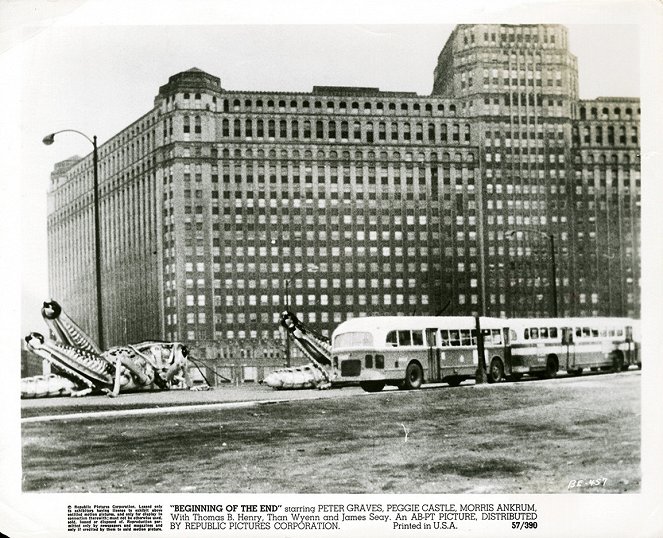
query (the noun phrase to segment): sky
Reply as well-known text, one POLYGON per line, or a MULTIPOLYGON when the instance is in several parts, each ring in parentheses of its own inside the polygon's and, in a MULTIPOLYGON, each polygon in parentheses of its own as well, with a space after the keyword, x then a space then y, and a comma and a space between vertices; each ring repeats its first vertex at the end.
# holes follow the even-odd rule
MULTIPOLYGON (((91 136, 96 134, 101 144, 151 109, 159 87, 176 73, 195 66, 221 78, 222 87, 233 90, 310 91, 313 85, 344 85, 369 86, 392 91, 413 91, 423 95, 430 94, 436 59, 456 22, 467 22, 467 18, 437 17, 359 17, 361 23, 305 24, 273 16, 273 21, 285 24, 265 24, 265 14, 255 18, 234 15, 228 19, 252 24, 204 24, 227 21, 222 17, 183 16, 161 25, 138 12, 131 17, 103 10, 96 12, 89 3, 75 0, 61 4, 49 2, 49 9, 60 9, 60 13, 45 13, 41 20, 22 21, 20 34, 12 40, 0 39, 0 59, 12 55, 20 73, 15 80, 19 131, 17 147, 19 166, 20 241, 18 245, 21 271, 20 324, 22 333, 44 329, 39 310, 43 300, 48 299, 46 233, 46 191, 53 164, 70 156, 90 153, 91 144, 75 134, 60 134, 51 147, 40 143, 44 135, 62 129, 77 129, 91 136)), ((593 24, 597 18, 581 14, 568 22, 554 18, 527 22, 564 22, 569 29, 570 49, 578 58, 580 96, 585 99, 600 96, 640 96, 639 48, 641 35, 638 21, 615 8, 611 16, 602 13, 603 24, 593 24)), ((509 10, 490 19, 490 13, 482 13, 483 22, 514 22, 509 10)), ((304 22, 322 22, 315 13, 304 22)))

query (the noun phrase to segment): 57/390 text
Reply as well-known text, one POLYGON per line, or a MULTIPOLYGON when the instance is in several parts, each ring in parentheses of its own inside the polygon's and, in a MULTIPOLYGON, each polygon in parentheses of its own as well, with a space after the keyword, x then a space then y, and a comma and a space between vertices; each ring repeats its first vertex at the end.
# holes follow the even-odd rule
POLYGON ((538 525, 537 526, 537 522, 527 521, 512 521, 512 529, 536 529, 538 525))

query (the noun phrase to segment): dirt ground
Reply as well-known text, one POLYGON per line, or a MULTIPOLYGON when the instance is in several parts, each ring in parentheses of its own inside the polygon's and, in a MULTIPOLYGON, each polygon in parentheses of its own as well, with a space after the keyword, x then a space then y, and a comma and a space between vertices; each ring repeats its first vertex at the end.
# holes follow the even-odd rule
POLYGON ((103 418, 76 418, 47 422, 23 423, 23 491, 80 492, 418 493, 610 493, 640 491, 640 371, 631 372, 493 385, 430 388, 418 391, 388 391, 368 395, 349 388, 331 392, 323 398, 275 402, 248 408, 206 410, 162 415, 103 418), (600 480, 600 485, 569 490, 570 480, 600 480))

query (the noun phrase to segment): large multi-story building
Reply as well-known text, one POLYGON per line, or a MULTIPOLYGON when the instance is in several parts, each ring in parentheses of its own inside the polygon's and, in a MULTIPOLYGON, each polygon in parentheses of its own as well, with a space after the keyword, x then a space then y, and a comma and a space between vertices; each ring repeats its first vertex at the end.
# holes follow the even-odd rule
MULTIPOLYGON (((461 25, 454 30, 439 56, 431 96, 354 87, 315 86, 310 93, 238 91, 223 89, 220 79, 195 68, 175 75, 159 91, 151 110, 99 148, 100 203, 105 335, 110 344, 156 337, 206 343, 218 354, 256 353, 270 356, 283 347, 277 318, 288 302, 305 322, 329 332, 346 317, 376 314, 423 314, 552 315, 555 301, 560 315, 639 315, 639 100, 623 98, 578 99, 577 63, 568 48, 566 28, 555 25, 461 25), (551 246, 556 251, 557 297, 552 301, 551 246)), ((52 295, 85 327, 95 328, 92 157, 57 164, 49 193, 49 274, 52 295)))

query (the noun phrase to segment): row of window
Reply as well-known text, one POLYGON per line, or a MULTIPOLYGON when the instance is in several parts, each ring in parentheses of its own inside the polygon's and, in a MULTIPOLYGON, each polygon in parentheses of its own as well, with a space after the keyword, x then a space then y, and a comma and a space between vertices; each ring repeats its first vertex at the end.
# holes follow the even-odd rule
POLYGON ((609 164, 614 167, 621 163, 622 164, 627 166, 633 163, 638 165, 639 161, 638 155, 632 162, 630 155, 627 153, 615 154, 611 154, 608 162, 608 156, 605 154, 598 154, 582 152, 574 154, 574 164, 598 164, 602 166, 609 164))
MULTIPOLYGON (((440 347, 446 347, 477 346, 477 333, 475 329, 449 330, 426 329, 428 330, 394 330, 387 333, 386 338, 386 345, 394 347, 413 346, 423 346, 434 347, 438 345, 438 334, 440 347)), ((353 332, 336 335, 334 342, 334 348, 354 348, 371 347, 373 343, 373 334, 364 332, 353 332)), ((624 328, 600 328, 578 327, 573 330, 576 337, 582 339, 624 337, 624 328)), ((556 327, 531 327, 524 330, 523 334, 524 340, 543 340, 558 339, 561 335, 561 331, 556 327)), ((502 345, 503 341, 502 330, 498 329, 483 330, 485 345, 502 345)), ((517 333, 510 329, 510 336, 512 340, 517 341, 517 333)))
MULTIPOLYGON (((415 112, 425 111, 431 113, 435 110, 440 113, 445 114, 445 103, 425 103, 422 109, 422 104, 415 102, 386 102, 372 100, 368 101, 362 99, 361 103, 357 101, 331 100, 324 101, 318 100, 311 101, 304 99, 300 101, 292 99, 288 102, 285 98, 278 100, 270 99, 264 100, 260 98, 255 100, 248 98, 242 99, 236 98, 234 99, 224 99, 223 106, 223 112, 230 112, 251 111, 260 110, 286 112, 288 106, 290 112, 302 111, 307 113, 312 109, 317 112, 324 112, 331 113, 335 111, 357 113, 361 110, 365 113, 381 113, 385 111, 407 113, 411 110, 415 112)), ((446 109, 450 115, 456 115, 456 104, 448 104, 446 109)))
MULTIPOLYGON (((536 72, 533 78, 534 73, 530 72, 525 73, 521 71, 519 79, 514 74, 510 77, 505 76, 501 79, 496 76, 492 78, 484 74, 482 90, 489 86, 506 87, 505 90, 511 89, 515 86, 532 86, 543 87, 543 80, 541 77, 541 72, 536 72)), ((546 84, 549 88, 554 86, 561 87, 563 81, 559 78, 555 81, 549 77, 546 80, 546 84)), ((461 90, 466 87, 471 88, 474 79, 470 75, 466 82, 461 75, 461 90)), ((537 101, 538 106, 543 106, 542 95, 536 96, 542 100, 537 101)), ((517 94, 514 94, 514 105, 517 104, 517 94)), ((553 102, 549 101, 549 106, 553 106, 553 102)), ((521 96, 521 104, 525 104, 522 100, 521 96)), ((558 72, 557 75, 562 74, 558 72)))
MULTIPOLYGON (((311 150, 300 151, 296 148, 290 151, 283 149, 278 153, 273 149, 266 152, 259 148, 255 153, 251 147, 238 147, 232 150, 225 145, 220 153, 216 148, 212 148, 211 153, 212 158, 220 158, 226 161, 233 159, 239 164, 237 161, 246 162, 247 166, 251 166, 252 160, 260 166, 281 165, 292 163, 295 167, 299 164, 309 165, 319 161, 339 161, 346 166, 352 165, 358 167, 364 166, 365 161, 386 165, 393 162, 420 162, 429 161, 434 162, 463 161, 474 162, 474 155, 472 151, 463 150, 453 154, 444 151, 440 156, 436 151, 428 152, 421 151, 414 153, 410 151, 401 152, 397 151, 388 152, 384 151, 377 153, 371 150, 365 151, 359 150, 352 152, 346 150, 341 152, 324 149, 317 149, 315 156, 311 150)), ((223 162, 224 167, 229 163, 223 162)))
MULTIPOLYGON (((634 115, 632 107, 625 107, 624 114, 622 117, 622 111, 621 107, 612 107, 612 111, 607 107, 602 107, 600 116, 599 116, 597 107, 593 107, 589 108, 589 115, 587 111, 587 107, 580 105, 580 119, 598 119, 602 120, 615 119, 632 119, 634 115)), ((641 115, 639 106, 637 109, 637 116, 641 115)))
MULTIPOLYGON (((125 146, 134 138, 141 134, 146 132, 147 142, 144 137, 140 139, 136 138, 135 144, 137 146, 141 145, 146 146, 150 146, 150 131, 146 131, 151 127, 154 127, 157 123, 158 119, 156 113, 146 117, 141 121, 137 122, 126 128, 102 145, 99 149, 99 158, 102 159, 108 155, 125 146)), ((151 130, 152 140, 154 139, 154 130, 151 130)))
POLYGON ((295 139, 305 139, 355 141, 370 143, 389 140, 398 142, 414 140, 420 142, 470 142, 470 125, 429 123, 425 125, 421 123, 412 124, 408 122, 379 122, 375 125, 370 122, 355 122, 327 120, 282 120, 245 118, 232 120, 223 119, 221 132, 223 137, 246 138, 295 139))
POLYGON ((582 136, 577 127, 573 127, 573 140, 576 145, 582 141, 583 144, 593 144, 614 146, 617 139, 620 145, 626 145, 628 139, 632 144, 639 144, 638 131, 638 127, 632 126, 628 129, 630 136, 627 140, 627 129, 625 125, 618 126, 618 138, 616 138, 616 130, 614 126, 607 126, 604 132, 603 125, 583 125, 580 130, 582 132, 582 136))
MULTIPOLYGON (((398 330, 390 331, 386 337, 386 345, 395 347, 406 346, 425 346, 434 347, 438 345, 438 329, 427 329, 426 331, 418 330, 398 330)), ((464 330, 451 330, 441 329, 439 332, 439 346, 444 347, 477 346, 476 334, 476 330, 462 329, 464 330)), ((485 345, 501 345, 503 340, 501 329, 483 330, 484 338, 485 345)), ((358 343, 358 336, 353 336, 351 341, 340 340, 340 344, 336 341, 345 335, 339 335, 335 341, 334 345, 341 348, 341 344, 350 344, 356 347, 361 347, 358 343)), ((371 341, 373 339, 369 333, 369 336, 371 341)), ((369 339, 365 336, 363 340, 369 339)))
POLYGON ((500 146, 501 140, 514 142, 521 139, 526 143, 528 141, 541 140, 545 139, 549 145, 556 138, 563 143, 561 146, 563 149, 564 129, 561 125, 554 129, 553 126, 546 126, 545 133, 543 124, 537 124, 535 129, 533 125, 531 128, 524 127, 522 131, 517 130, 513 132, 505 126, 504 130, 488 131, 485 132, 486 141, 493 140, 495 146, 500 146))
MULTIPOLYGON (((624 334, 624 328, 607 328, 585 327, 577 327, 572 330, 577 338, 583 339, 587 338, 594 339, 610 337, 622 337, 624 334)), ((523 338, 526 340, 539 340, 556 339, 561 337, 561 331, 556 327, 530 327, 523 330, 523 338)), ((598 301, 592 301, 595 303, 598 301)))
MULTIPOLYGON (((394 287, 398 289, 403 288, 415 289, 418 285, 415 278, 359 278, 355 279, 350 278, 343 279, 339 278, 303 279, 293 279, 293 285, 295 289, 306 287, 312 289, 325 290, 330 287, 334 289, 341 289, 342 285, 347 290, 362 289, 369 287, 374 289, 394 287)), ((224 286, 228 293, 225 302, 226 306, 232 306, 234 299, 232 289, 242 290, 246 287, 253 289, 279 291, 283 291, 283 280, 275 278, 271 279, 264 278, 247 280, 240 278, 236 279, 224 279, 224 286)), ((234 271, 240 275, 244 275, 245 268, 244 264, 235 264, 228 262, 224 271, 230 275, 234 271)), ((261 304, 269 304, 270 294, 264 293, 258 297, 261 304)), ((175 270, 175 265, 166 264, 164 272, 166 277, 175 270)), ((200 278, 195 281, 197 287, 201 290, 205 288, 205 278, 200 278)), ((185 284, 187 288, 194 287, 194 278, 185 278, 185 284)), ((215 288, 219 289, 221 285, 221 272, 214 274, 219 279, 215 281, 215 288)), ((279 295, 273 293, 270 300, 276 305, 279 301, 279 295)), ((341 267, 340 262, 337 267, 332 267, 332 273, 341 273, 341 267)), ((328 296, 324 294, 318 299, 326 303, 328 296)), ((350 271, 354 270, 354 265, 346 265, 345 269, 350 271)), ((193 303, 195 295, 189 295, 187 301, 193 303)), ((255 272, 255 265, 247 270, 255 272)), ((166 306, 171 306, 167 297, 166 306)), ((256 296, 251 300, 256 301, 258 296, 256 296)), ((204 298, 202 303, 197 304, 204 306, 204 298)), ((217 296, 220 304, 221 296, 217 296)), ((476 265, 472 270, 476 272, 476 265)), ((202 262, 199 267, 203 266, 202 262)))
MULTIPOLYGON (((499 31, 483 32, 483 42, 484 44, 501 42, 501 47, 506 43, 518 43, 549 44, 554 45, 556 42, 556 34, 551 32, 544 27, 540 26, 520 26, 518 27, 501 27, 499 31)), ((465 31, 463 34, 463 44, 467 45, 475 43, 475 33, 471 31, 465 31)), ((481 32, 479 27, 476 35, 479 36, 481 32)))
MULTIPOLYGON (((313 182, 326 190, 333 192, 347 190, 364 192, 364 179, 367 179, 370 192, 375 192, 375 187, 369 187, 378 183, 375 169, 340 168, 330 168, 328 172, 324 169, 306 167, 302 178, 301 169, 291 170, 281 169, 279 176, 274 169, 268 170, 270 184, 274 185, 280 182, 285 189, 284 196, 288 197, 287 186, 301 184, 303 179, 308 185, 304 189, 312 189, 313 182)), ((459 168, 452 166, 432 167, 427 171, 424 167, 416 167, 417 174, 412 173, 415 167, 405 167, 405 170, 392 167, 378 170, 380 185, 400 188, 404 185, 410 187, 417 184, 424 188, 431 181, 435 187, 441 174, 445 184, 451 184, 452 175, 462 184, 462 177, 466 179, 468 184, 473 184, 474 175, 468 167, 459 168)), ((241 168, 235 169, 231 176, 230 169, 224 170, 222 189, 224 193, 223 198, 230 198, 225 193, 233 191, 237 193, 246 191, 247 197, 253 198, 254 187, 246 184, 256 183, 266 186, 265 170, 256 170, 248 167, 243 173, 241 168)), ((265 194, 263 190, 257 193, 260 199, 265 199, 265 194)), ((185 188, 185 197, 191 197, 191 190, 185 188)), ((218 176, 212 175, 212 183, 218 183, 218 176)), ((212 191, 212 198, 218 198, 218 191, 212 191)), ((202 189, 198 189, 195 197, 201 197, 202 189)), ((190 183, 190 178, 185 175, 183 180, 190 183)), ((295 189, 294 198, 299 194, 299 189, 295 189)), ((202 176, 195 181, 202 182, 202 176)), ((172 194, 163 198, 172 198, 172 194)))
MULTIPOLYGON (((339 208, 329 208, 326 214, 314 214, 312 207, 304 210, 300 207, 288 208, 287 214, 281 215, 285 222, 303 223, 301 216, 305 213, 305 223, 310 226, 317 224, 324 225, 328 222, 333 225, 342 222, 349 225, 354 225, 362 233, 363 226, 369 226, 374 230, 379 221, 385 227, 389 226, 391 222, 397 227, 404 225, 411 229, 418 223, 423 232, 429 220, 427 215, 423 214, 415 216, 412 210, 408 210, 405 216, 398 214, 383 214, 378 218, 377 211, 373 209, 368 214, 351 214, 346 207, 344 212, 339 208)), ((183 214, 188 215, 195 209, 197 223, 202 223, 203 205, 197 205, 193 207, 187 205, 183 214)), ((476 209, 475 201, 473 194, 467 194, 464 203, 459 197, 458 207, 464 207, 470 210, 476 209)), ((432 224, 440 224, 439 215, 440 211, 437 207, 433 207, 428 210, 432 216, 430 220, 432 224)), ((166 216, 170 211, 170 224, 174 224, 175 209, 171 203, 164 206, 166 216)), ((321 239, 326 239, 325 231, 316 230, 315 235, 321 239)), ((269 206, 276 209, 278 200, 271 198, 269 206)), ((302 232, 296 229, 293 234, 295 238, 302 238, 302 232)), ((291 234, 287 230, 281 239, 287 242, 291 234)), ((338 240, 338 232, 331 231, 331 240, 338 240)), ((289 203, 281 201, 280 206, 289 207, 289 203)), ((451 224, 451 220, 444 220, 444 224, 451 224)), ((258 203, 260 208, 264 207, 265 203, 258 203)), ((185 222, 191 222, 190 218, 185 217, 185 222)), ((307 232, 305 236, 309 237, 313 232, 307 232)), ((213 215, 218 215, 218 211, 212 211, 213 215)), ((218 217, 213 217, 213 220, 218 221, 218 217)), ((264 214, 264 211, 259 211, 259 214, 264 214)), ((265 200, 260 197, 259 202, 265 200)), ((444 219, 450 218, 447 214, 444 219)), ((164 219, 164 225, 168 224, 164 219)), ((543 186, 540 191, 543 193, 543 186)))
MULTIPOLYGON (((231 327, 236 324, 243 325, 250 323, 272 324, 277 325, 280 319, 280 312, 251 312, 249 313, 227 313, 222 315, 217 312, 214 316, 215 326, 219 328, 231 327)), ((337 324, 354 317, 365 317, 371 315, 384 315, 390 311, 383 310, 370 312, 364 311, 349 312, 345 311, 321 312, 308 311, 304 314, 299 314, 299 318, 308 323, 327 323, 332 322, 337 324)), ((476 346, 476 331, 462 330, 464 331, 439 331, 442 338, 440 345, 444 347, 476 346)), ((186 324, 195 324, 199 325, 212 324, 210 317, 197 312, 189 312, 185 314, 186 324)), ((502 335, 500 329, 484 331, 484 343, 489 346, 502 345, 502 335)), ((424 340, 419 341, 416 335, 407 336, 403 334, 403 341, 408 343, 399 344, 399 339, 395 339, 396 344, 386 343, 394 347, 401 346, 424 346, 424 340)), ((166 325, 177 326, 179 318, 176 313, 170 314, 166 313, 166 325)), ((357 348, 366 347, 362 344, 334 343, 335 347, 352 347, 357 348)), ((428 346, 436 346, 437 334, 429 334, 427 338, 428 346)), ((393 315, 406 316, 407 312, 398 312, 393 315)), ((346 335, 338 335, 335 341, 336 342, 346 335)), ((410 331, 399 331, 405 333, 410 333, 410 331)), ((379 304, 373 306, 382 307, 379 304)))

